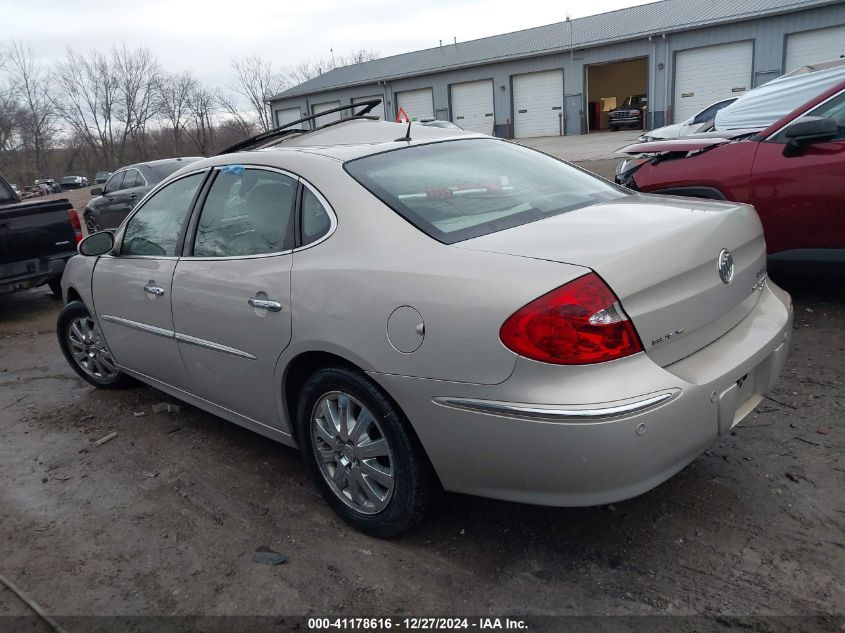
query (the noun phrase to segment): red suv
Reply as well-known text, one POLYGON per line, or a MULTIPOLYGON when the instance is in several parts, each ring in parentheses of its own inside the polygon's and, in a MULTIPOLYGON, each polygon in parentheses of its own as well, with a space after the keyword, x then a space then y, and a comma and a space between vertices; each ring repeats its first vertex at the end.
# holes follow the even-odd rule
POLYGON ((638 156, 622 162, 617 169, 616 181, 630 188, 647 193, 690 196, 750 203, 756 208, 762 222, 769 254, 800 249, 845 249, 845 82, 840 82, 763 130, 740 133, 713 133, 668 141, 641 143, 624 148, 622 152, 638 156))

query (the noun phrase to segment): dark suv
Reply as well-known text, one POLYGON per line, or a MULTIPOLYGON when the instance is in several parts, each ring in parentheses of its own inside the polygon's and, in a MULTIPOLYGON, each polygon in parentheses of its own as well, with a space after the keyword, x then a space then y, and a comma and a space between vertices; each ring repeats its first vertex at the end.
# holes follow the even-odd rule
POLYGON ((609 111, 608 116, 609 127, 613 131, 617 131, 622 127, 628 126, 636 128, 643 128, 643 112, 647 105, 647 94, 627 96, 620 106, 609 111))
POLYGON ((153 187, 165 178, 183 167, 205 157, 184 157, 165 159, 126 166, 113 173, 102 188, 93 188, 90 193, 94 196, 87 204, 83 216, 88 230, 91 234, 100 230, 117 228, 132 209, 153 187))

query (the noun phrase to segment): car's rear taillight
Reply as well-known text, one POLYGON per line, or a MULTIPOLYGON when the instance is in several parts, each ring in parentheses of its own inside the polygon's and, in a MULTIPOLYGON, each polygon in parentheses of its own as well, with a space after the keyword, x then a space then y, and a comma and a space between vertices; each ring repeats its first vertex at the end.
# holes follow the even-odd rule
POLYGON ((546 294, 526 305, 509 317, 501 327, 500 338, 506 347, 518 354, 534 360, 550 363, 578 365, 602 362, 621 358, 644 350, 633 325, 624 312, 616 296, 597 274, 589 273, 546 294))
POLYGON ((83 234, 82 236, 81 223, 77 212, 73 207, 67 211, 74 233, 75 241, 77 244, 82 240, 83 234))

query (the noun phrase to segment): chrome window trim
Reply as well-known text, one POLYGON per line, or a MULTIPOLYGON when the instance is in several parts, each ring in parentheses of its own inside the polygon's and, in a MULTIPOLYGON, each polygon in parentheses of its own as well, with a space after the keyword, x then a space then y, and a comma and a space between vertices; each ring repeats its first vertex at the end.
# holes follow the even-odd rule
POLYGON ((841 97, 845 92, 845 88, 832 95, 823 101, 817 104, 810 109, 806 111, 794 118, 763 140, 769 142, 776 142, 780 143, 782 141, 775 141, 774 138, 789 126, 807 116, 813 116, 809 113, 823 106, 832 100, 841 97))
POLYGON ((639 414, 668 402, 676 397, 681 391, 676 390, 659 393, 636 401, 613 405, 578 408, 556 405, 542 405, 484 400, 458 397, 436 397, 431 400, 437 405, 480 413, 511 417, 524 418, 550 422, 597 422, 639 414))

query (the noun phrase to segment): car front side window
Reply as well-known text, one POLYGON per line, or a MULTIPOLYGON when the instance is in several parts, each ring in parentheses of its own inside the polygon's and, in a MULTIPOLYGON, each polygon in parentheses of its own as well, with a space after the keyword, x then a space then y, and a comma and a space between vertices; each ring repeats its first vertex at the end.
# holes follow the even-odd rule
POLYGON ((277 253, 291 248, 291 218, 297 183, 295 179, 277 172, 261 169, 237 169, 223 168, 218 172, 205 200, 196 231, 193 253, 195 257, 237 257, 277 253))
POLYGON ((165 186, 147 200, 141 208, 128 221, 124 234, 120 255, 125 256, 139 256, 170 257, 175 256, 179 233, 190 208, 198 188, 205 174, 200 172, 179 179, 165 186))
POLYGON ((124 176, 125 171, 119 171, 111 176, 106 183, 103 190, 106 194, 115 192, 120 189, 121 183, 124 176))
POLYGON ((835 120, 838 128, 837 136, 833 140, 845 140, 845 92, 841 92, 838 96, 814 109, 809 115, 819 117, 831 118, 835 120))

